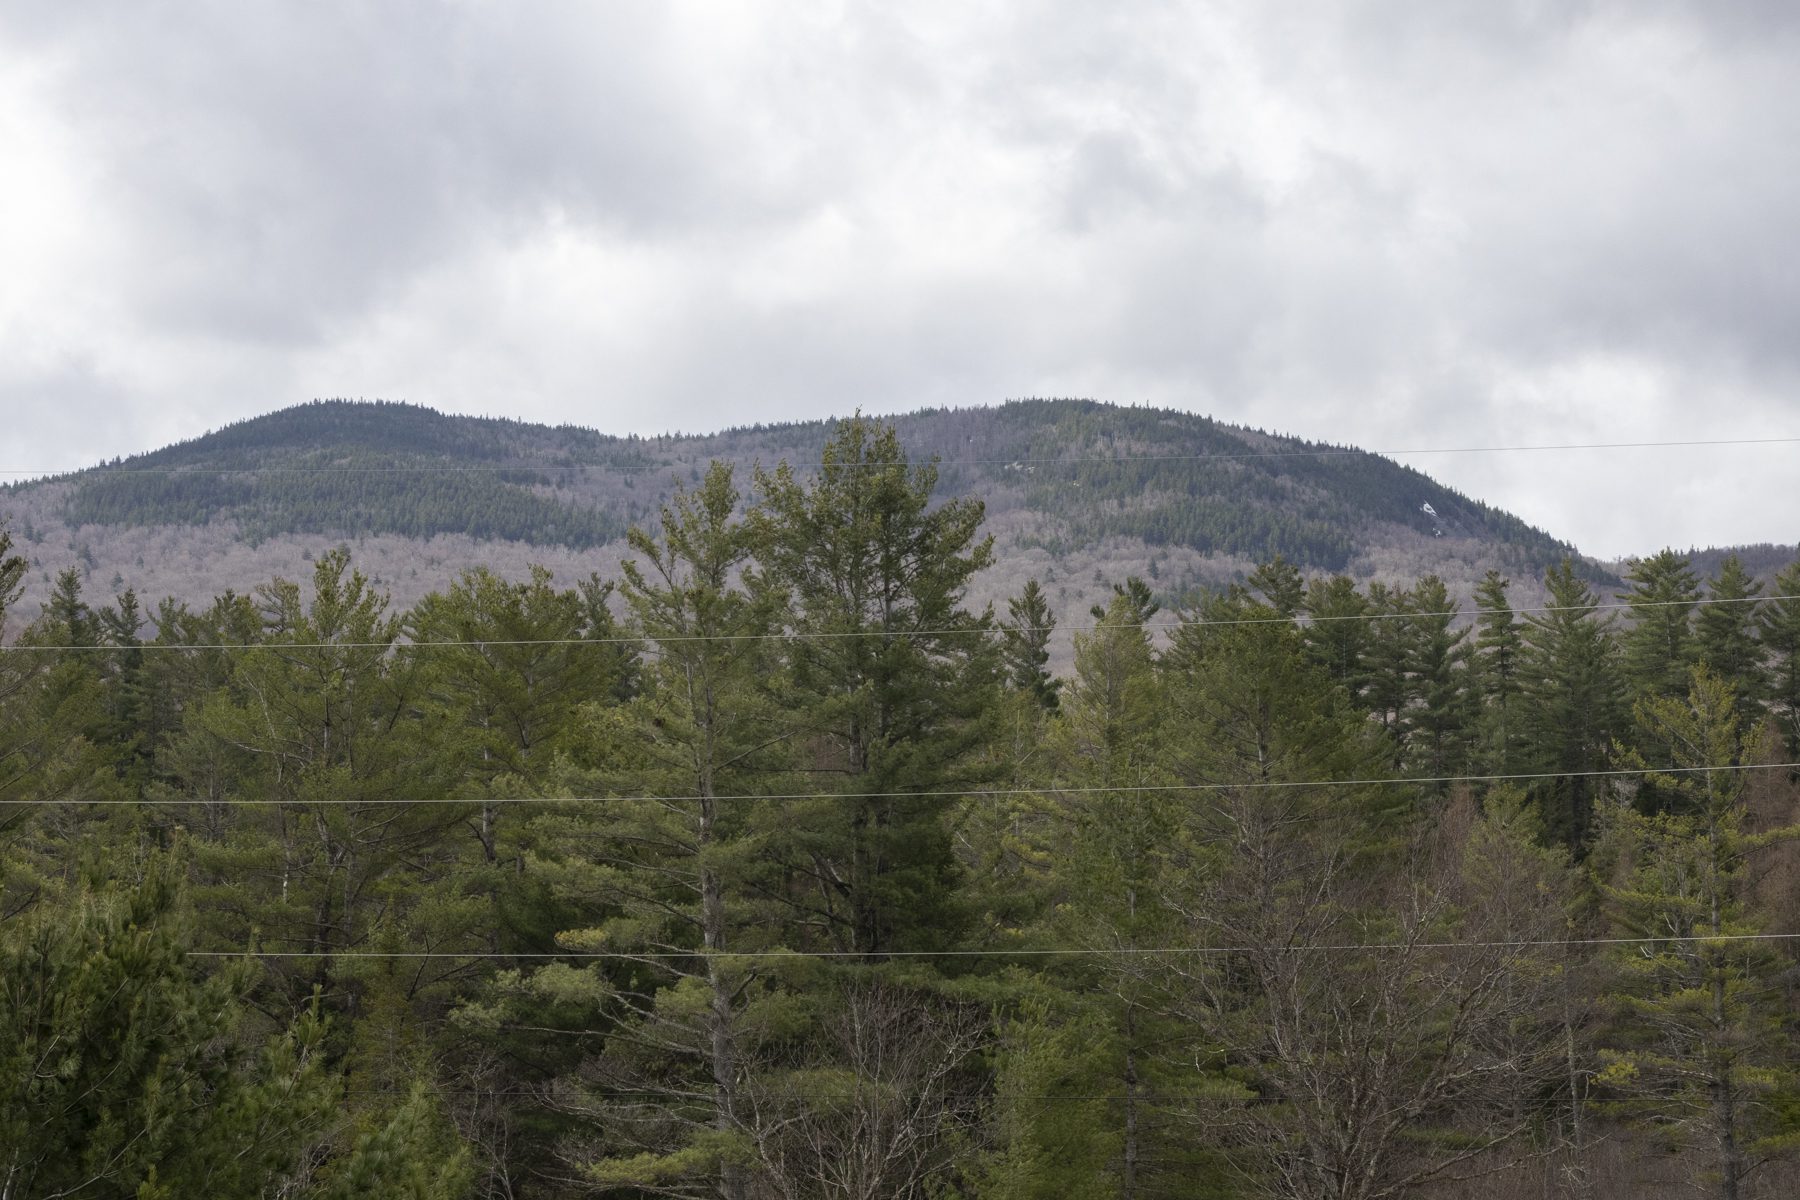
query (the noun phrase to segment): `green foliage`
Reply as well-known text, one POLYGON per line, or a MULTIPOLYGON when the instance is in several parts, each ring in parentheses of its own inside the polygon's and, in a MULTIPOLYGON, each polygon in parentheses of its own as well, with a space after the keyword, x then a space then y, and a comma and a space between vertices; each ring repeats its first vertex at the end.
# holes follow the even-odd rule
POLYGON ((1694 669, 1685 699, 1647 696, 1634 708, 1642 744, 1655 747, 1656 760, 1689 773, 1645 777, 1665 795, 1654 813, 1621 803, 1606 807, 1596 862, 1603 894, 1623 935, 1661 940, 1618 951, 1613 1001, 1622 1020, 1595 1082, 1618 1096, 1618 1108, 1706 1149, 1726 1196, 1734 1195, 1759 1158, 1781 1147, 1782 1126, 1772 1117, 1768 1099, 1781 1088, 1792 1090, 1796 1076, 1787 1059, 1782 1005, 1773 984, 1786 967, 1772 946, 1742 937, 1762 931, 1748 903, 1751 870, 1758 853, 1800 834, 1800 826, 1751 833, 1743 800, 1743 774, 1730 769, 1742 761, 1745 749, 1731 685, 1702 667, 1694 669))
POLYGON ((136 883, 90 886, 15 923, 0 944, 0 1179, 11 1196, 107 1195, 153 1200, 189 1196, 252 1197, 274 1191, 311 1198, 381 1194, 446 1200, 463 1195, 456 1138, 441 1122, 427 1138, 417 1104, 405 1106, 392 1122, 342 1150, 341 1086, 324 1061, 325 1028, 314 1006, 283 1031, 258 1039, 243 1000, 252 973, 241 963, 216 972, 189 956, 193 924, 180 893, 180 861, 166 856, 147 860, 136 883), (407 1189, 401 1180, 435 1179, 435 1189, 407 1189))
MULTIPOLYGON (((588 548, 614 539, 624 532, 619 518, 545 496, 533 490, 558 478, 533 467, 572 465, 541 454, 518 423, 449 417, 415 406, 328 401, 286 410, 232 426, 197 441, 148 454, 80 476, 66 507, 69 523, 111 525, 201 524, 230 518, 252 542, 283 533, 397 535, 422 539, 442 532, 588 548), (446 458, 465 464, 462 471, 436 471, 446 458)), ((572 452, 575 463, 639 470, 647 465, 636 450, 589 433, 572 452)))
POLYGON ((791 594, 793 605, 789 703, 812 736, 811 777, 841 795, 789 813, 791 824, 770 847, 805 883, 801 893, 831 946, 873 956, 885 950, 943 947, 959 925, 955 888, 959 873, 946 821, 953 789, 977 785, 988 770, 979 752, 991 732, 1000 667, 991 614, 971 615, 962 605, 969 580, 992 560, 992 539, 979 536, 983 510, 979 501, 955 500, 933 505, 936 467, 909 465, 894 430, 858 418, 842 422, 809 486, 786 465, 757 477, 764 504, 752 517, 771 581, 791 594))
POLYGON ((1001 1022, 997 1030, 994 1148, 972 1165, 966 1195, 972 1200, 1108 1200, 1119 1193, 1113 1170, 1120 1152, 1120 1134, 1110 1112, 1112 1031, 1106 1015, 1037 981, 1018 984, 1023 994, 1014 1014, 1001 1022))
POLYGON ((1685 694, 1689 670, 1698 655, 1691 626, 1695 602, 1700 596, 1698 582, 1686 560, 1668 548, 1636 563, 1627 577, 1632 586, 1623 598, 1630 604, 1632 621, 1624 637, 1624 664, 1626 676, 1636 695, 1675 697, 1685 694))
POLYGON ((1030 697, 1044 709, 1054 711, 1057 707, 1061 683, 1049 672, 1050 646, 1055 627, 1055 617, 1037 579, 1027 580, 1019 596, 1008 600, 1010 622, 1006 625, 1002 643, 1005 678, 1009 687, 1030 697))
POLYGON ((1766 689, 1771 711, 1781 728, 1791 757, 1800 757, 1800 561, 1785 568, 1775 579, 1774 594, 1786 598, 1769 601, 1760 615, 1760 633, 1769 658, 1766 689))
MULTIPOLYGON (((310 576, 193 606, 90 597, 69 570, 0 670, 0 1153, 25 1145, 8 1192, 172 1196, 846 1196, 857 1200, 1126 1195, 1406 1195, 1525 1149, 1583 1158, 1593 1125, 1646 1117, 1691 1160, 1720 1137, 1723 1093, 1745 1169, 1799 1141, 1786 945, 1725 939, 1793 923, 1793 781, 1761 768, 1763 711, 1793 735, 1800 606, 1763 599, 1742 564, 1721 561, 1706 607, 1667 640, 1600 616, 1584 570, 1566 561, 1546 575, 1552 610, 1518 619, 1499 570, 1481 582, 1473 627, 1444 582, 1305 577, 1297 550, 1176 614, 1144 579, 1119 580, 1057 680, 1051 601, 1032 580, 998 622, 966 601, 991 552, 978 502, 945 498, 986 468, 912 465, 895 427, 859 420, 818 427, 820 467, 761 472, 747 505, 726 465, 699 472, 630 537, 619 584, 473 571, 401 614, 341 550, 322 555, 310 576), (1599 895, 1631 953, 1560 943, 1585 934, 1599 895), (1528 791, 1406 778, 1543 771, 1528 791), (1642 691, 1628 720, 1620 644, 1630 637, 1642 691), (1671 696, 1657 682, 1668 662, 1709 663, 1671 696), (231 954, 271 950, 261 971, 231 954)), ((930 450, 1003 461, 1140 451, 1169 431, 1221 456, 1255 436, 1164 413, 1130 417, 1134 444, 1099 436, 1096 407, 1020 404, 999 434, 935 413, 930 450)), ((475 454, 464 425, 417 410, 328 405, 171 452, 163 465, 187 471, 226 447, 241 467, 278 441, 301 460, 319 424, 371 422, 362 455, 475 454)), ((1372 522, 1413 522, 1418 479, 1355 460, 1327 470, 1279 458, 1213 458, 1197 476, 1266 506, 1365 499, 1372 522)), ((1690 604, 1675 559, 1636 577, 1644 615, 1690 604)), ((1162 505, 1154 489, 1087 510, 1067 493, 1065 531, 1162 505)), ((644 467, 644 451, 572 431, 567 458, 644 467)), ((494 478, 537 451, 534 430, 492 425, 494 478)), ((1449 536, 1496 527, 1428 490, 1449 536)), ((0 532, 0 607, 13 604, 24 569, 0 532)), ((1032 493, 1053 463, 991 472, 1032 493)), ((1195 537, 1221 529, 1194 504, 1195 537)))
POLYGON ((1380 521, 1431 536, 1440 526, 1420 509, 1429 502, 1455 535, 1480 538, 1527 562, 1544 563, 1571 550, 1525 523, 1437 484, 1411 468, 1371 455, 1228 427, 1209 419, 1154 409, 1123 409, 1085 401, 1027 400, 1010 403, 999 411, 1009 424, 1010 444, 1003 453, 1018 455, 1017 465, 995 468, 1004 480, 1022 485, 1027 505, 1055 519, 1060 531, 1050 548, 1092 544, 1112 535, 1142 537, 1153 546, 1178 545, 1208 553, 1241 555, 1331 570, 1344 569, 1360 532, 1380 521))
POLYGON ((1550 774, 1567 773, 1533 787, 1549 836, 1567 847, 1584 848, 1590 837, 1598 782, 1587 773, 1606 769, 1623 719, 1617 643, 1611 620, 1596 617, 1596 598, 1567 560, 1545 575, 1551 610, 1526 617, 1522 658, 1528 680, 1522 691, 1525 698, 1525 733, 1530 746, 1527 762, 1533 771, 1550 774))
POLYGON ((1507 596, 1509 582, 1496 571, 1489 571, 1474 593, 1477 632, 1471 664, 1473 689, 1479 712, 1477 719, 1477 765, 1487 773, 1514 773, 1522 759, 1524 717, 1521 696, 1524 642, 1521 628, 1507 596))

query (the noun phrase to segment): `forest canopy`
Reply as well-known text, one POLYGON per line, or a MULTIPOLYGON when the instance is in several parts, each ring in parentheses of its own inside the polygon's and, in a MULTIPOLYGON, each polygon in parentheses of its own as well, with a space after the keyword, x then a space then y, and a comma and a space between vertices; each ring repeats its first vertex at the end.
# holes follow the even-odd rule
MULTIPOLYGON (((1791 1190, 1800 1126, 1800 1053, 1792 1041, 1800 900, 1800 563, 1765 585, 1728 557, 1705 579, 1672 550, 1635 563, 1615 612, 1571 560, 1546 572, 1547 604, 1515 612, 1497 570, 1467 599, 1431 575, 1405 586, 1356 583, 1304 531, 1244 581, 1176 608, 1135 577, 1092 613, 1056 614, 1037 580, 1021 580, 1005 613, 970 606, 968 584, 993 558, 980 501, 941 496, 938 469, 884 424, 857 418, 834 426, 817 463, 745 471, 716 462, 633 528, 620 579, 503 578, 479 568, 401 612, 342 549, 318 555, 310 579, 277 579, 197 605, 93 594, 71 566, 39 614, 15 611, 25 562, 0 540, 0 1196, 809 1197, 1364 1197, 1539 1194, 1548 1177, 1585 1196, 1646 1195, 1653 1179, 1687 1181, 1718 1197, 1791 1190), (1053 676, 1047 646, 1058 623, 1075 630, 1073 669, 1053 676)), ((1149 471, 1131 486, 1170 494, 1202 473, 1149 471)), ((1171 498, 1169 521, 1206 521, 1206 506, 1171 498)))

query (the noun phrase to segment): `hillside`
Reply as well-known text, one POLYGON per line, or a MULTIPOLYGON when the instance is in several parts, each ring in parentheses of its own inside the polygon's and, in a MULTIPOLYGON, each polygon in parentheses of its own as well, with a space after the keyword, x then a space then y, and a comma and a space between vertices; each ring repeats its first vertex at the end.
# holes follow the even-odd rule
MULTIPOLYGON (((331 400, 284 409, 168 447, 61 477, 14 485, 0 492, 0 508, 34 562, 32 593, 40 599, 56 569, 78 562, 98 593, 134 586, 142 595, 201 599, 278 575, 296 575, 319 549, 341 542, 405 604, 478 562, 512 573, 540 561, 564 578, 614 570, 628 526, 652 519, 677 482, 692 481, 713 458, 741 463, 746 486, 754 464, 815 463, 829 432, 829 422, 750 426, 707 435, 620 438, 583 428, 447 415, 408 404, 331 400)), ((1029 576, 1042 578, 1060 605, 1083 607, 1123 574, 1143 574, 1168 598, 1230 580, 1277 552, 1311 570, 1402 582, 1435 571, 1463 595, 1488 567, 1498 567, 1525 587, 1572 547, 1515 518, 1380 456, 1216 422, 1205 416, 1076 400, 1027 400, 986 408, 923 411, 892 418, 912 458, 942 460, 939 495, 977 495, 985 502, 998 557, 979 598, 1000 598, 1029 576)))

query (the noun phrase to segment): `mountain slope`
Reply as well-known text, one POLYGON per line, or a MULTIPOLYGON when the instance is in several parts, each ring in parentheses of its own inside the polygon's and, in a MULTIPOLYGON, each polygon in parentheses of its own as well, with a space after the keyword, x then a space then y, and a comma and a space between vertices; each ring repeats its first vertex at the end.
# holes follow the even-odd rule
MULTIPOLYGON (((652 520, 677 481, 690 482, 715 457, 740 463, 746 488, 752 464, 815 463, 830 432, 830 422, 752 426, 709 435, 621 438, 582 428, 448 415, 407 404, 322 401, 270 413, 154 452, 0 491, 0 516, 10 516, 35 560, 39 586, 70 560, 81 563, 99 592, 122 585, 194 599, 302 570, 310 552, 333 541, 351 542, 404 603, 477 561, 508 568, 541 559, 563 574, 611 570, 627 526, 652 520)), ((998 598, 1031 573, 1057 582, 1062 599, 1082 602, 1101 582, 1144 573, 1167 595, 1227 580, 1277 552, 1309 569, 1405 580, 1433 571, 1464 591, 1490 566, 1526 582, 1573 549, 1538 529, 1380 456, 1224 424, 1192 414, 1074 400, 1026 400, 989 408, 924 411, 892 418, 912 459, 940 458, 940 494, 973 494, 985 500, 999 558, 986 591, 998 598)))

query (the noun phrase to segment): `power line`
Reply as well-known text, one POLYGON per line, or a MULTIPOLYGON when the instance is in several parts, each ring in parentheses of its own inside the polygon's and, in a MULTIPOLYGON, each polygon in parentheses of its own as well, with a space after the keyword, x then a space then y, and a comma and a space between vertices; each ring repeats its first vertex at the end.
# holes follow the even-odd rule
POLYGON ((0 807, 19 806, 152 807, 206 805, 223 807, 296 806, 386 806, 638 803, 696 803, 702 801, 773 801, 927 799, 996 799, 1022 796, 1152 794, 1503 782, 1524 782, 1565 779, 1685 775, 1762 770, 1800 770, 1800 762, 1727 764, 1718 766, 1621 768, 1578 771, 1327 780, 1259 780, 1232 782, 1065 787, 1053 785, 1025 788, 867 792, 739 793, 709 796, 689 795, 444 797, 427 799, 374 797, 365 799, 325 798, 310 800, 243 798, 215 801, 192 798, 101 799, 85 801, 32 798, 0 801, 0 807))
POLYGON ((958 950, 818 951, 779 950, 759 951, 710 951, 702 950, 508 952, 484 951, 298 951, 252 950, 224 951, 186 950, 189 957, 223 958, 465 960, 469 959, 662 961, 699 958, 756 959, 860 960, 1019 957, 1162 957, 1251 953, 1327 953, 1465 950, 1515 950, 1669 944, 1754 943, 1800 940, 1800 932, 1456 941, 1400 942, 1352 942, 1267 946, 1053 947, 996 947, 958 950))
POLYGON ((1117 629, 1163 630, 1289 624, 1304 628, 1311 624, 1505 615, 1523 616, 1632 609, 1770 603, 1800 600, 1800 595, 1777 595, 1661 601, 1613 601, 1588 604, 1343 614, 1250 617, 1139 622, 1103 622, 1073 626, 980 624, 922 629, 776 632, 737 634, 618 635, 614 636, 525 639, 474 639, 425 641, 188 643, 90 644, 15 643, 0 646, 2 652, 120 653, 140 651, 202 651, 365 650, 400 651, 431 648, 485 649, 530 646, 591 646, 763 641, 797 642, 861 638, 894 638, 1005 634, 1011 632, 1092 632, 1117 629))
MULTIPOLYGON (((1363 455, 1398 457, 1467 454, 1711 447, 1800 443, 1800 436, 1717 439, 1505 445, 1362 450, 1354 447, 1324 447, 1294 450, 1228 452, 1224 453, 970 458, 787 464, 796 469, 884 469, 902 467, 1070 466, 1341 457, 1363 455)), ((59 469, 0 469, 0 475, 29 477, 29 481, 56 480, 91 471, 108 476, 203 474, 295 474, 310 475, 458 473, 481 474, 612 470, 624 474, 640 474, 698 464, 702 455, 689 459, 645 465, 604 462, 532 464, 373 464, 365 466, 199 466, 137 467, 100 465, 59 469)), ((705 455, 706 461, 757 462, 755 455, 725 456, 705 455)))

